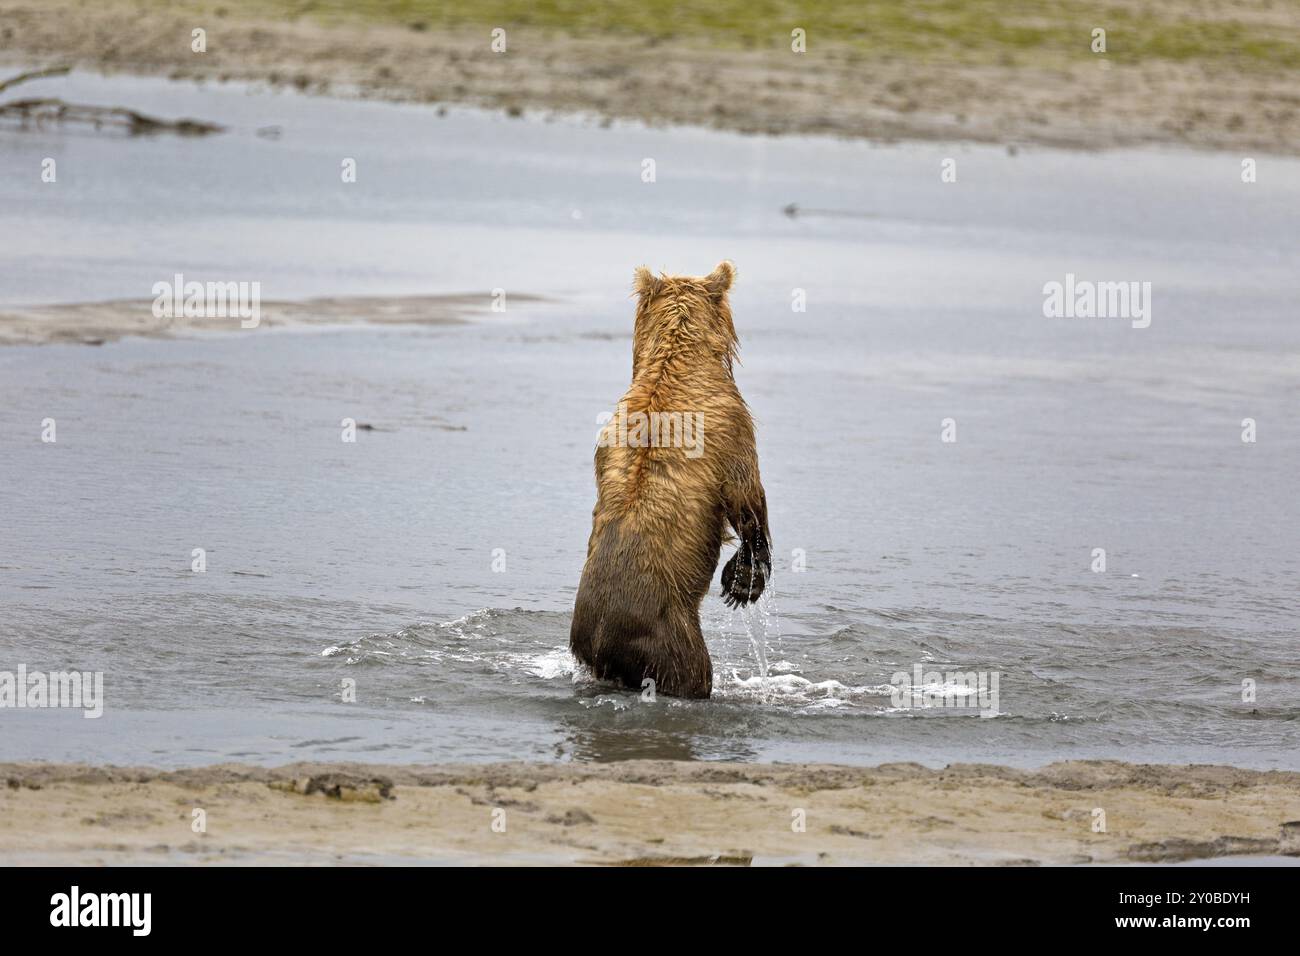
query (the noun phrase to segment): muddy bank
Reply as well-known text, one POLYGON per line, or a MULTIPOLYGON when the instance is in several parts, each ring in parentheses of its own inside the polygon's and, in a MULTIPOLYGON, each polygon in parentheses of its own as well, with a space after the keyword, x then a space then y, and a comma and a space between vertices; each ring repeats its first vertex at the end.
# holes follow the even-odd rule
MULTIPOLYGON (((128 336, 163 338, 194 332, 246 332, 265 327, 362 324, 448 325, 462 323, 489 313, 492 299, 484 294, 391 297, 327 297, 295 302, 273 301, 259 302, 255 315, 251 306, 240 313, 233 303, 225 317, 173 315, 156 315, 151 300, 97 302, 24 308, 0 307, 0 345, 73 343, 99 345, 128 336)), ((518 293, 511 298, 519 302, 539 301, 538 297, 518 293)))
MULTIPOLYGON (((969 23, 910 23, 874 22, 810 26, 807 53, 792 53, 785 19, 764 25, 761 45, 737 26, 705 35, 689 27, 672 35, 638 36, 638 23, 619 24, 613 12, 604 32, 571 34, 552 25, 507 17, 508 48, 501 54, 490 49, 492 21, 479 24, 469 8, 455 21, 434 23, 382 7, 312 19, 313 6, 274 16, 244 4, 93 2, 0 0, 4 59, 29 64, 71 63, 84 68, 196 79, 265 81, 312 92, 486 107, 508 111, 588 111, 600 116, 768 133, 827 134, 876 140, 930 139, 1095 148, 1153 143, 1292 154, 1300 152, 1300 105, 1292 54, 1300 31, 1300 9, 1238 1, 1208 12, 1189 0, 1109 14, 1111 45, 1104 56, 1089 51, 1093 11, 1064 7, 1051 15, 1001 23, 999 8, 990 8, 991 26, 973 12, 969 23), (207 30, 206 51, 191 51, 193 29, 207 30), (942 42, 935 50, 914 43, 921 36, 942 42)), ((753 30, 750 14, 737 21, 753 30)))
POLYGON ((378 863, 559 864, 920 864, 1009 865, 1172 862, 1218 856, 1300 855, 1300 773, 1251 771, 1219 766, 1156 766, 1107 761, 1064 762, 1030 772, 986 765, 956 765, 939 771, 907 763, 864 768, 823 765, 773 765, 633 761, 613 764, 521 764, 418 766, 299 764, 273 769, 226 765, 167 772, 149 769, 40 764, 0 764, 0 862, 53 864, 378 863), (195 810, 202 810, 207 832, 195 832, 195 810), (1102 812, 1106 832, 1093 832, 1102 812))

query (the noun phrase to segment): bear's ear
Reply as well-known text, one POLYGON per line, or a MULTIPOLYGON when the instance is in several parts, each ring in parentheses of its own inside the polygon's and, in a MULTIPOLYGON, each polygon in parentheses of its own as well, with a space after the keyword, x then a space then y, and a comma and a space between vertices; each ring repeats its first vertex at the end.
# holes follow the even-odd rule
POLYGON ((637 266, 634 271, 633 292, 638 296, 645 298, 652 296, 659 282, 645 266, 637 266))
POLYGON ((705 277, 704 282, 711 294, 720 295, 728 291, 731 287, 735 277, 736 271, 734 264, 729 260, 724 260, 717 265, 712 273, 705 277))

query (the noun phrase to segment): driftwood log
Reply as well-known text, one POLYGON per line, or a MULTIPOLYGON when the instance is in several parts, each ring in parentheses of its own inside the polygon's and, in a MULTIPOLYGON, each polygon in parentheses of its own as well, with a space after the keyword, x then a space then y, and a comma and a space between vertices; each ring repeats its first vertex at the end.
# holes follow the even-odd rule
MULTIPOLYGON (((120 128, 132 135, 163 133, 174 133, 182 135, 205 135, 221 131, 223 127, 212 123, 190 119, 168 120, 156 118, 127 108, 72 104, 56 98, 30 98, 0 103, 0 119, 17 120, 23 124, 52 122, 61 123, 67 122, 88 124, 97 129, 108 127, 120 128)), ((21 83, 31 80, 67 74, 70 68, 63 66, 26 72, 0 82, 0 93, 21 83)))

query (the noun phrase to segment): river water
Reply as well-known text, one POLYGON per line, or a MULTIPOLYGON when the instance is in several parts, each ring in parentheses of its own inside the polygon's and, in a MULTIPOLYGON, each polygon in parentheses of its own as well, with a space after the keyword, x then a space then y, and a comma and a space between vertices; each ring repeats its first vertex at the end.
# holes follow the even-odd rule
POLYGON ((1300 769, 1300 508, 1299 162, 1258 155, 1258 182, 1241 182, 1241 156, 1158 151, 1094 153, 751 137, 716 132, 305 97, 257 89, 75 74, 32 92, 222 122, 229 131, 199 140, 65 129, 0 129, 0 307, 150 298, 153 283, 173 277, 260 282, 263 299, 481 292, 485 308, 466 325, 277 329, 0 350, 0 669, 103 671, 106 703, 99 720, 70 710, 0 709, 0 758, 184 765, 226 760, 359 759, 370 761, 687 759, 1042 763, 1085 756, 1300 769), (736 378, 755 415, 776 556, 774 587, 758 609, 730 612, 712 595, 702 614, 717 673, 712 701, 647 700, 576 675, 565 645, 595 495, 590 463, 599 415, 612 407, 629 378, 632 267, 701 274, 725 257, 740 270, 732 301, 743 348, 736 378), (1045 318, 1043 285, 1066 278, 1152 283, 1149 328, 1122 318, 1045 318), (919 667, 944 687, 952 671, 998 678, 997 710, 915 705, 890 694, 893 675, 919 667), (376 426, 341 442, 343 417, 376 426), (43 419, 57 420, 57 442, 40 441, 43 419), (41 182, 43 159, 57 161, 57 183, 41 182), (956 160, 957 182, 941 182, 943 160, 956 160), (488 310, 494 288, 505 290, 505 312, 488 310), (357 182, 342 182, 344 160, 356 160, 357 182))

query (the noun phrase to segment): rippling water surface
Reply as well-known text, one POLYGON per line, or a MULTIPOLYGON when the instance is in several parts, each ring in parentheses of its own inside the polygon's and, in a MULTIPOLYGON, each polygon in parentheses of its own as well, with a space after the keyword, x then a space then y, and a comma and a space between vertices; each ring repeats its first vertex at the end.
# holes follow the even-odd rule
POLYGON ((0 306, 142 298, 171 274, 261 281, 263 298, 512 291, 543 296, 460 326, 288 330, 0 350, 0 668, 103 670, 108 703, 99 721, 60 711, 0 711, 0 757, 162 764, 352 758, 381 761, 631 758, 1044 763, 1076 756, 1300 768, 1300 550, 1295 488, 1300 466, 1300 255, 1294 242, 1300 163, 1264 158, 1256 185, 1239 182, 1239 157, 1152 152, 1088 155, 920 144, 891 147, 503 117, 81 75, 52 83, 49 94, 224 121, 231 132, 205 140, 125 139, 62 130, 1 133, 0 306), (778 560, 772 593, 747 613, 707 600, 703 618, 717 673, 712 701, 648 700, 577 675, 564 647, 594 499, 591 458, 599 414, 612 406, 629 377, 632 265, 702 273, 727 256, 741 269, 733 300, 744 360, 736 376, 754 411, 778 560), (1154 283, 1153 325, 1138 331, 1122 320, 1043 318, 1041 286, 1064 275, 1154 283), (897 707, 889 681, 915 668, 999 674, 999 710, 897 707), (374 424, 351 445, 339 441, 343 417, 374 424), (853 215, 786 217, 787 203, 853 215), (959 183, 940 184, 939 162, 957 157, 959 183), (58 158, 59 183, 39 182, 44 156, 58 158), (358 159, 358 183, 340 183, 342 158, 358 159), (640 182, 642 158, 657 158, 657 183, 640 182), (57 419, 57 444, 38 440, 45 417, 57 419), (191 573, 191 550, 207 549, 207 572, 191 573), (1258 442, 1240 441, 1244 417, 1258 421, 1258 442), (942 419, 956 420, 957 442, 940 442, 942 419), (794 289, 806 290, 807 312, 790 310, 794 289), (1106 572, 1092 572, 1094 548, 1106 549, 1106 572))

